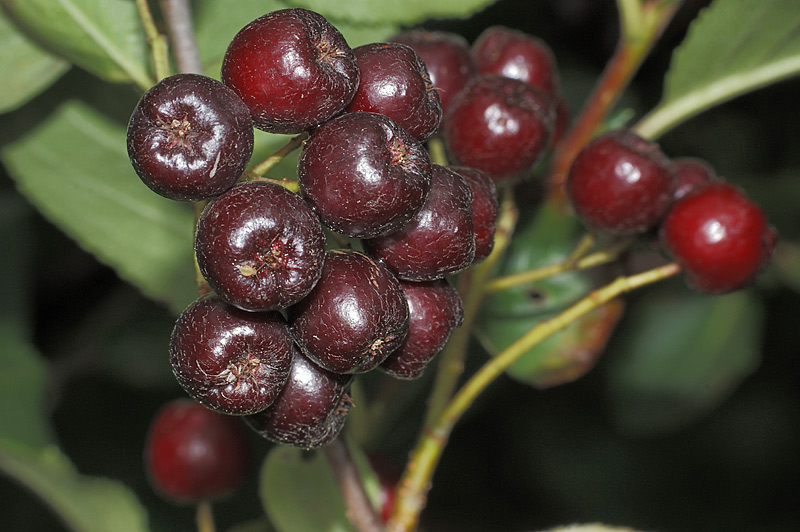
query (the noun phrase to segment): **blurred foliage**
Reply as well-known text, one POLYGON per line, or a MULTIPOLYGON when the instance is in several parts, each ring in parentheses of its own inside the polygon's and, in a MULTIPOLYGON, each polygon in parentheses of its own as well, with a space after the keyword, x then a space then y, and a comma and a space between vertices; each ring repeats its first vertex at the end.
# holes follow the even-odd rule
MULTIPOLYGON (((0 457, 3 528, 17 532, 76 530, 126 530, 103 519, 110 513, 136 529, 177 532, 194 530, 193 511, 161 500, 150 490, 142 464, 143 437, 152 414, 167 400, 183 394, 171 374, 165 351, 174 316, 191 297, 191 212, 151 195, 129 169, 122 136, 128 117, 151 73, 132 2, 0 0, 0 80, 0 243, 0 457)), ((800 293, 800 117, 793 109, 800 82, 794 78, 733 100, 681 125, 659 139, 666 154, 706 158, 726 179, 742 187, 764 208, 782 236, 774 263, 752 290, 720 298, 698 298, 676 283, 630 296, 616 333, 592 357, 585 376, 568 385, 541 390, 540 371, 568 358, 521 366, 486 392, 454 432, 435 479, 422 527, 432 532, 539 530, 570 522, 601 522, 659 531, 792 531, 800 529, 795 495, 800 484, 800 329, 796 324, 800 293)), ((425 27, 460 32, 472 42, 486 25, 503 24, 544 38, 556 52, 569 105, 576 112, 615 44, 614 2, 586 0, 503 0, 468 18, 428 20, 425 27)), ((202 59, 209 75, 216 76, 226 43, 241 26, 267 10, 294 5, 330 6, 330 18, 354 45, 380 39, 428 15, 460 17, 491 2, 415 2, 418 12, 382 2, 350 2, 345 13, 332 10, 342 2, 240 1, 197 0, 194 4, 202 59)), ((348 431, 403 464, 423 411, 427 381, 395 384, 395 395, 380 377, 370 377, 363 384, 380 403, 355 407, 371 415, 352 415, 348 431), (375 415, 382 415, 380 429, 371 434, 375 415)), ((491 298, 486 309, 482 340, 495 351, 509 341, 509 329, 522 330, 568 303, 602 277, 572 274, 491 298)), ((684 38, 689 23, 708 1, 687 1, 614 114, 621 120, 641 115, 659 102, 672 51, 684 38)), ((546 223, 547 212, 534 217, 535 192, 520 190, 526 212, 516 247, 502 268, 516 272, 569 253, 581 228, 546 223)), ((258 463, 273 464, 282 452, 253 435, 257 461, 242 492, 215 506, 220 530, 268 531, 258 489, 291 487, 292 472, 268 470, 287 479, 261 483, 258 463)), ((283 143, 285 137, 259 134, 256 161, 283 143)), ((471 372, 488 356, 476 342, 466 367, 471 372)), ((653 256, 631 256, 626 268, 638 268, 653 256)), ((734 47, 743 40, 735 29, 721 33, 734 47)), ((551 348, 529 359, 547 361, 551 348)), ((559 376, 570 381, 574 365, 559 376)), ((291 172, 291 160, 277 170, 291 172)))

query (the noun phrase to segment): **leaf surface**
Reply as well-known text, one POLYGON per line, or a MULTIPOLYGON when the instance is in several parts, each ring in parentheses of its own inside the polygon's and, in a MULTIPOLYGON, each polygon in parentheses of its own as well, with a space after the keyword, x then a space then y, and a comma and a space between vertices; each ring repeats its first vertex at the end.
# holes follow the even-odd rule
POLYGON ((131 167, 127 154, 125 128, 108 120, 93 109, 78 101, 67 101, 46 122, 2 152, 2 159, 21 190, 42 213, 85 248, 153 299, 166 303, 177 313, 197 296, 192 263, 193 214, 190 206, 162 198, 143 185, 131 167))

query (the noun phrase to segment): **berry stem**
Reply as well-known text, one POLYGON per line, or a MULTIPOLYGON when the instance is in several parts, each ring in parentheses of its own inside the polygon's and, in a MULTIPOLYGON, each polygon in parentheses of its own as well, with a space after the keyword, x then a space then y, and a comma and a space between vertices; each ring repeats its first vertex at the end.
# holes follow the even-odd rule
POLYGON ((250 170, 249 174, 256 176, 262 176, 281 161, 289 154, 302 146, 305 141, 308 137, 308 133, 304 132, 292 138, 282 147, 250 170))
POLYGON ((192 73, 203 74, 203 66, 199 56, 192 20, 191 11, 188 0, 161 0, 160 5, 165 17, 175 55, 178 70, 183 73, 192 73))
POLYGON ((361 477, 346 443, 344 438, 336 438, 324 447, 324 451, 338 482, 347 507, 347 516, 358 532, 384 532, 385 530, 366 493, 361 477))
POLYGON ((387 528, 391 532, 411 532, 416 528, 420 514, 424 506, 434 470, 455 424, 483 390, 516 361, 533 347, 595 309, 628 292, 673 276, 680 272, 679 266, 673 262, 629 277, 622 276, 605 286, 595 290, 553 318, 540 322, 486 364, 468 380, 452 399, 432 426, 427 427, 420 441, 412 453, 407 469, 399 484, 394 511, 387 528))
POLYGON ((443 166, 448 166, 448 161, 443 141, 440 137, 434 137, 428 141, 428 149, 433 163, 443 166))
POLYGON ((196 509, 196 523, 198 532, 215 532, 216 529, 211 501, 205 500, 198 503, 196 509))
POLYGON ((550 172, 551 198, 563 204, 566 200, 564 189, 565 179, 574 158, 581 149, 594 135, 625 89, 680 5, 681 1, 671 0, 659 0, 643 3, 639 0, 616 0, 620 13, 620 38, 615 52, 577 119, 557 147, 550 172))
POLYGON ((463 299, 464 309, 464 320, 461 326, 453 332, 443 351, 439 356, 439 362, 432 391, 429 397, 425 423, 425 427, 433 427, 450 398, 464 369, 464 360, 476 317, 486 292, 487 281, 510 242, 519 212, 514 202, 511 189, 506 188, 499 215, 495 238, 495 245, 491 254, 481 263, 460 274, 458 287, 463 299))
POLYGON ((632 243, 632 239, 624 239, 618 241, 606 248, 587 255, 581 255, 572 256, 561 262, 510 275, 495 278, 488 282, 485 287, 486 293, 494 293, 522 285, 539 281, 567 272, 584 270, 612 262, 618 258, 632 243))
MULTIPOLYGON (((136 4, 139 14, 151 51, 155 73, 158 80, 168 77, 171 73, 168 54, 168 44, 165 36, 158 31, 148 4, 148 0, 136 0, 136 4)), ((147 90, 154 84, 148 80, 147 84, 143 86, 141 81, 136 81, 143 90, 147 90)))

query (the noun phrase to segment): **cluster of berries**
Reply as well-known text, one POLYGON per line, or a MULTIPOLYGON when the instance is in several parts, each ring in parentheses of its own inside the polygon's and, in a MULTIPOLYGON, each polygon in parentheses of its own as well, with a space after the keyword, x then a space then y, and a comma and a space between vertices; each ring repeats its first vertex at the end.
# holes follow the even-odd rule
POLYGON ((487 37, 471 51, 462 38, 452 34, 411 31, 392 40, 351 49, 339 31, 319 14, 300 8, 271 12, 245 26, 232 40, 224 58, 220 81, 197 74, 179 74, 163 79, 144 95, 132 114, 128 130, 128 150, 132 165, 145 184, 162 196, 179 201, 208 201, 197 222, 194 247, 199 269, 212 291, 191 304, 176 321, 170 344, 170 360, 178 381, 191 397, 215 412, 239 416, 268 440, 313 449, 334 439, 343 426, 350 404, 348 389, 354 375, 377 369, 401 379, 416 379, 463 319, 462 300, 446 278, 485 258, 492 251, 498 206, 495 183, 524 175, 552 144, 557 104, 553 56, 538 40, 500 27, 490 32, 535 44, 537 64, 512 66, 529 80, 505 78, 497 53, 508 43, 487 37), (299 194, 245 172, 253 153, 254 129, 283 134, 307 133, 297 169, 299 194), (454 166, 434 165, 423 143, 438 133, 445 138, 454 166))

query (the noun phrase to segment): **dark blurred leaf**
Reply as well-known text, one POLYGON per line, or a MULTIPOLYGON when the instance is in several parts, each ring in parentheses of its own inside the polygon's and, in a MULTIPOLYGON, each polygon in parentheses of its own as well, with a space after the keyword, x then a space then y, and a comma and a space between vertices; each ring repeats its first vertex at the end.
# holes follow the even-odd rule
POLYGON ((420 22, 430 18, 445 18, 466 17, 492 4, 496 0, 438 0, 434 2, 427 0, 407 0, 400 6, 384 0, 351 0, 347 2, 341 2, 337 0, 288 0, 287 3, 315 11, 341 19, 361 23, 388 22, 407 25, 420 22))
POLYGON ((649 138, 657 137, 668 129, 714 105, 745 93, 800 73, 800 13, 796 0, 766 0, 755 2, 748 0, 717 0, 697 18, 690 28, 685 40, 675 51, 670 69, 666 77, 663 99, 644 120, 640 132, 649 138))
POLYGON ((12 110, 22 105, 46 88, 63 74, 69 67, 69 63, 43 50, 21 33, 0 9, 0 74, 3 80, 3 89, 0 93, 0 113, 12 110))
MULTIPOLYGON (((312 453, 288 446, 276 446, 270 452, 262 467, 260 482, 260 492, 262 503, 272 523, 279 532, 351 532, 355 530, 347 518, 345 505, 337 482, 329 465, 324 452, 316 451, 312 453)), ((351 445, 350 450, 362 475, 368 494, 376 506, 380 488, 376 477, 363 453, 351 445)))
POLYGON ((742 380, 756 369, 759 363, 759 349, 763 318, 762 304, 753 292, 742 291, 722 296, 705 296, 669 287, 661 287, 647 293, 630 308, 630 316, 608 369, 608 384, 615 421, 630 433, 646 434, 672 430, 695 420, 712 410, 731 394, 742 380))
POLYGON ((35 450, 0 438, 0 468, 42 497, 74 532, 148 532, 147 515, 133 493, 121 483, 108 479, 80 475, 66 457, 54 445, 35 450))
POLYGON ((196 297, 192 264, 193 215, 190 207, 158 196, 143 185, 132 169, 127 154, 124 128, 107 120, 85 104, 69 100, 63 104, 49 120, 2 152, 3 161, 25 195, 42 213, 83 246, 152 298, 166 303, 177 313, 196 297))
POLYGON ((87 70, 109 81, 122 82, 134 82, 142 88, 150 87, 153 82, 148 69, 149 51, 135 2, 128 0, 0 0, 18 22, 40 42, 48 48, 87 70))

